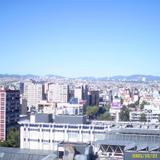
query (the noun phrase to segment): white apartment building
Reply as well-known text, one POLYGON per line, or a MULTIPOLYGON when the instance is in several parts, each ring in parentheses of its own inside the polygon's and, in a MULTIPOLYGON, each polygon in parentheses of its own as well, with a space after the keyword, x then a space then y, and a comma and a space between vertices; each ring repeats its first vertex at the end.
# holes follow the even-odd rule
POLYGON ((76 115, 82 115, 83 113, 83 109, 84 105, 82 104, 77 104, 63 103, 57 103, 56 112, 56 114, 61 114, 76 115))
POLYGON ((54 114, 53 115, 57 114, 56 113, 56 103, 52 102, 48 102, 45 100, 41 101, 40 102, 38 105, 38 111, 37 109, 38 113, 54 114))
POLYGON ((74 92, 74 98, 78 98, 76 99, 81 100, 83 99, 83 87, 81 86, 77 86, 79 87, 75 87, 74 92))
POLYGON ((32 106, 37 107, 38 107, 38 103, 43 99, 43 89, 42 84, 31 81, 28 81, 24 82, 24 91, 22 100, 26 106, 24 107, 29 107, 29 110, 32 106))
POLYGON ((145 104, 144 109, 143 111, 134 111, 130 112, 130 121, 140 121, 140 119, 142 114, 145 114, 146 118, 146 122, 149 122, 154 123, 159 122, 160 116, 160 111, 159 106, 150 105, 146 105, 145 104))
POLYGON ((62 103, 58 103, 43 101, 41 101, 38 105, 38 113, 43 113, 57 115, 67 114, 68 115, 82 115, 83 113, 83 109, 84 105, 82 104, 78 104, 62 103))
POLYGON ((114 116, 117 123, 119 120, 119 114, 121 110, 122 107, 120 98, 114 98, 112 104, 111 102, 111 106, 109 112, 113 118, 114 116))
POLYGON ((58 102, 64 103, 68 102, 68 95, 69 89, 68 85, 64 84, 49 84, 48 96, 48 100, 49 102, 53 102, 60 103, 58 102))

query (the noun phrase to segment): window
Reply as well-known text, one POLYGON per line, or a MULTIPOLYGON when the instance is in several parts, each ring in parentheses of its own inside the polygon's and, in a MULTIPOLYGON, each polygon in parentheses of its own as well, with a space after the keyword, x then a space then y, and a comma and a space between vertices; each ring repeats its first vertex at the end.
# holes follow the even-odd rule
POLYGON ((89 129, 89 126, 83 126, 83 129, 89 129))
POLYGON ((70 130, 66 132, 70 133, 79 133, 79 131, 78 131, 77 131, 70 130))
POLYGON ((54 125, 55 128, 63 128, 63 126, 61 125, 54 125))
POLYGON ((43 132, 50 132, 50 129, 42 129, 43 132))
POLYGON ((67 128, 71 128, 76 129, 79 127, 77 126, 70 126, 67 128))
POLYGON ((40 125, 36 124, 31 124, 28 126, 33 127, 38 127, 40 125))
POLYGON ((48 128, 50 126, 48 125, 43 124, 45 125, 42 126, 48 128))
POLYGON ((82 131, 82 133, 90 133, 90 131, 82 131))
POLYGON ((103 127, 94 127, 94 129, 104 130, 103 129, 105 128, 103 127))
POLYGON ((1 93, 1 97, 4 97, 4 93, 1 93))
POLYGON ((29 128, 28 127, 28 131, 38 131, 39 133, 40 129, 30 128, 29 128))
POLYGON ((1 101, 4 102, 4 98, 1 98, 1 101))
POLYGON ((42 140, 44 139, 40 140, 43 142, 50 143, 50 140, 42 140))
POLYGON ((35 142, 39 142, 39 139, 28 139, 28 141, 35 142))

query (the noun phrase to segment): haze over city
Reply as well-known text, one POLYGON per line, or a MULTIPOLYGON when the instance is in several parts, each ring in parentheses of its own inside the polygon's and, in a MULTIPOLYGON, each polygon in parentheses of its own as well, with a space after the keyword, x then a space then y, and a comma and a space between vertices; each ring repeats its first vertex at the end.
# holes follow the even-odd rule
POLYGON ((16 74, 39 74, 37 75, 53 74, 70 77, 89 76, 101 77, 105 76, 122 75, 141 74, 160 75, 159 66, 160 52, 160 29, 160 13, 159 8, 160 2, 157 0, 120 0, 107 1, 105 0, 75 0, 77 1, 69 0, 61 0, 53 1, 49 0, 45 1, 40 0, 28 1, 13 0, 0 1, 0 50, 1 56, 0 73, 16 74))
POLYGON ((0 0, 0 56, 1 60, 0 67, 0 159, 3 160, 63 160, 154 160, 160 160, 160 65, 159 61, 160 57, 160 0, 0 0))

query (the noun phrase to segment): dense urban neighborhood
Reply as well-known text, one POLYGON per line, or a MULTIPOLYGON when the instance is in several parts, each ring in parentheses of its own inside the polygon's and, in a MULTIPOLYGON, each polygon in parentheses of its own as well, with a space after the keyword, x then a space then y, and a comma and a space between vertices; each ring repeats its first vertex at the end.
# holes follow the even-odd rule
MULTIPOLYGON (((116 158, 120 159, 137 154, 152 156, 159 156, 160 125, 160 82, 156 80, 152 81, 148 80, 144 77, 139 80, 121 80, 82 78, 69 78, 53 76, 40 76, 20 77, 14 76, 16 77, 4 77, 0 79, 1 86, 0 93, 0 123, 0 138, 1 140, 0 145, 3 147, 15 147, 20 150, 39 150, 39 156, 43 156, 41 151, 47 151, 44 155, 48 156, 52 153, 56 158, 62 158, 79 159, 80 157, 83 159, 97 159, 116 158)), ((24 154, 27 156, 31 153, 26 151, 24 154)))

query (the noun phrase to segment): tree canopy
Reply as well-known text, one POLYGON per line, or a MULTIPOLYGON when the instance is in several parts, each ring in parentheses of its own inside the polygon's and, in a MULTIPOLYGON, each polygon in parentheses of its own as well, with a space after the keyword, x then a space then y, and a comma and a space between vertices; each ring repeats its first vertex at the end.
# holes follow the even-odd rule
POLYGON ((105 113, 101 115, 100 116, 98 119, 101 120, 111 121, 112 119, 112 118, 110 114, 106 112, 107 113, 105 113))
POLYGON ((20 142, 19 135, 20 137, 19 130, 15 128, 11 128, 8 130, 7 139, 8 140, 1 142, 0 141, 0 146, 9 147, 19 147, 20 146, 20 142))
POLYGON ((129 121, 129 112, 130 112, 128 108, 126 106, 122 106, 124 107, 121 109, 120 115, 119 113, 120 119, 122 121, 129 121))
POLYGON ((150 104, 146 101, 142 101, 142 103, 140 105, 140 109, 143 110, 145 105, 149 105, 150 104))
POLYGON ((140 117, 140 121, 142 122, 146 122, 147 120, 146 116, 143 112, 140 117))
POLYGON ((91 120, 95 115, 96 117, 96 114, 99 109, 97 106, 92 106, 94 107, 90 106, 88 108, 87 106, 86 114, 91 120))

